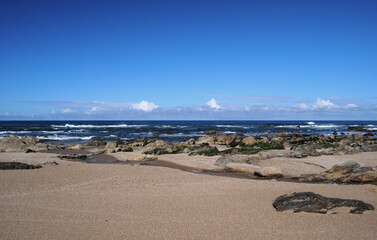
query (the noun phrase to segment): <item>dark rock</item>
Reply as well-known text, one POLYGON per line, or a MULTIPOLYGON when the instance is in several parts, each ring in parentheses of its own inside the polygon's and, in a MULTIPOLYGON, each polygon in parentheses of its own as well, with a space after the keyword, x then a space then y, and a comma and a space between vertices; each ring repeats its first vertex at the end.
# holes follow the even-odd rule
POLYGON ((325 214, 329 210, 340 207, 346 207, 350 208, 350 213, 354 213, 361 214, 366 210, 373 210, 375 209, 372 205, 359 200, 344 199, 334 198, 328 198, 321 195, 310 192, 304 192, 296 193, 291 194, 287 194, 279 197, 274 200, 273 207, 278 211, 284 211, 291 210, 296 213, 301 211, 313 213, 320 213, 325 214))
POLYGON ((349 131, 356 131, 363 132, 367 130, 365 129, 360 126, 351 126, 346 129, 349 131))
POLYGON ((86 159, 87 157, 87 155, 85 154, 63 154, 56 156, 61 159, 86 159))
POLYGON ((214 134, 219 134, 224 132, 225 131, 215 130, 208 130, 203 133, 207 135, 214 134))
POLYGON ((106 142, 101 139, 95 139, 85 144, 87 146, 102 146, 106 145, 106 142))
POLYGON ((41 166, 39 165, 33 165, 20 162, 0 162, 0 169, 2 170, 6 170, 23 169, 34 169, 41 168, 41 166))

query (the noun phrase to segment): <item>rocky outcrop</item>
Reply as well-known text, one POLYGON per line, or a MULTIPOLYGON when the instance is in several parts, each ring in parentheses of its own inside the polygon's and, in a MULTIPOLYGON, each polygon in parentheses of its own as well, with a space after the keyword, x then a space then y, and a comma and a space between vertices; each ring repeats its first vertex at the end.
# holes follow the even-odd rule
POLYGON ((41 166, 39 165, 33 165, 20 162, 0 162, 0 170, 7 170, 24 169, 34 169, 41 168, 41 166))
POLYGON ((22 152, 26 151, 29 149, 31 150, 28 152, 39 151, 44 151, 48 150, 48 145, 41 142, 38 138, 29 136, 20 138, 13 136, 9 136, 11 137, 5 137, 1 139, 0 140, 0 151, 11 152, 22 152))
POLYGON ((262 167, 255 170, 254 175, 261 177, 272 178, 279 178, 283 177, 282 172, 280 168, 276 166, 271 166, 269 167, 262 167))
POLYGON ((251 160, 251 157, 247 155, 226 155, 221 157, 216 160, 215 165, 219 166, 224 165, 225 165, 231 162, 236 163, 246 163, 250 164, 251 160))
POLYGON ((331 182, 352 183, 366 183, 377 182, 377 167, 361 167, 357 162, 350 160, 338 165, 334 165, 332 168, 319 174, 302 175, 296 179, 303 181, 314 182, 325 181, 331 182))
POLYGON ((207 135, 199 138, 196 142, 198 144, 204 144, 202 143, 209 144, 228 145, 235 142, 240 142, 241 139, 239 137, 232 135, 226 134, 228 135, 207 135))
POLYGON ((328 198, 321 195, 310 192, 302 192, 296 193, 283 195, 275 199, 273 203, 273 207, 278 211, 285 211, 290 210, 296 213, 301 211, 305 212, 326 214, 329 210, 338 208, 342 207, 346 207, 350 209, 349 213, 354 213, 361 214, 367 210, 373 210, 375 209, 372 205, 359 200, 346 199, 334 198, 328 198))
POLYGON ((257 143, 257 140, 252 136, 248 137, 247 137, 243 139, 242 138, 242 143, 246 145, 252 145, 257 143))
POLYGON ((102 146, 106 145, 106 142, 100 139, 96 139, 92 140, 84 145, 89 146, 95 146, 99 147, 97 146, 102 146))

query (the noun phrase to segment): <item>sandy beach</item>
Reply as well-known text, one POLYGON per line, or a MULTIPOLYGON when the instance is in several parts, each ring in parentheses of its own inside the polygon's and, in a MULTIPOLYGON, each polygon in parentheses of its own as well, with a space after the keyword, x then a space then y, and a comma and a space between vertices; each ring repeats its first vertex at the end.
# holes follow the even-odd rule
MULTIPOLYGON (((164 167, 122 164, 92 164, 51 158, 56 154, 48 153, 0 153, 0 162, 15 160, 34 164, 54 160, 60 165, 44 165, 41 169, 27 170, 10 170, 0 171, 1 187, 0 186, 1 226, 0 235, 2 239, 324 239, 377 239, 376 227, 377 211, 366 211, 362 214, 351 214, 346 211, 337 210, 337 214, 294 213, 290 211, 278 212, 271 206, 274 199, 284 194, 296 192, 311 191, 325 196, 361 200, 377 207, 377 186, 369 184, 357 185, 316 184, 287 182, 272 180, 259 180, 202 174, 164 167)), ((350 157, 366 162, 376 159, 377 153, 358 153, 350 157)), ((323 156, 315 158, 317 162, 326 161, 330 165, 337 162, 337 156, 323 156)), ((125 153, 119 153, 119 159, 125 153)))

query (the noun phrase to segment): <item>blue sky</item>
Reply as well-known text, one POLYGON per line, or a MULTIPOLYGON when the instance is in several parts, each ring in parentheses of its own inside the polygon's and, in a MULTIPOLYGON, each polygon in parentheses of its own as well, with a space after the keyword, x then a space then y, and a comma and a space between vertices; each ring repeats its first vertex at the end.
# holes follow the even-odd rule
POLYGON ((313 120, 377 120, 377 1, 318 1, 147 1, 30 1, 4 0, 0 3, 0 120, 36 119, 232 119, 249 120, 260 119, 283 120, 292 119, 313 120))

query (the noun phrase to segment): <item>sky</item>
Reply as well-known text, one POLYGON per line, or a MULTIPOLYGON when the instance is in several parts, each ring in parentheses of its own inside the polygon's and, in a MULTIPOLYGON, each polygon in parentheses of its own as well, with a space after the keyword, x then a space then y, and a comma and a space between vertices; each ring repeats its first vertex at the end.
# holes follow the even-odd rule
POLYGON ((240 1, 236 0, 198 1, 194 0, 186 1, 69 1, 32 1, 2 0, 0 4, 0 120, 226 120, 377 120, 377 1, 355 0, 321 0, 240 1))

